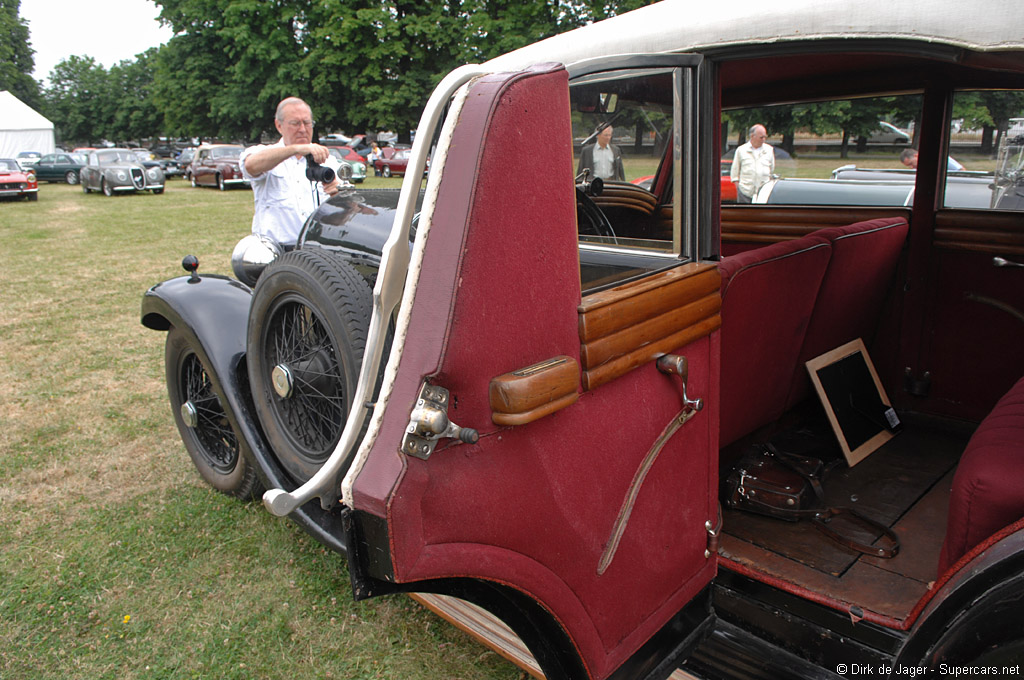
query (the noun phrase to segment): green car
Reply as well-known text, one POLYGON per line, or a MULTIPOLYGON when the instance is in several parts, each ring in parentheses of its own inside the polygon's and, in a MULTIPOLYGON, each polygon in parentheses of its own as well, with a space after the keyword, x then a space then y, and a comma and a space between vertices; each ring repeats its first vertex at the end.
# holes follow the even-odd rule
POLYGON ((360 160, 354 160, 346 156, 345 152, 342 148, 334 147, 328 147, 333 158, 338 161, 339 165, 347 165, 351 172, 347 179, 354 183, 362 183, 366 176, 366 163, 360 160))
POLYGON ((87 160, 85 154, 65 153, 55 153, 42 156, 35 166, 35 172, 39 181, 56 182, 65 182, 72 185, 78 184, 80 180, 80 171, 86 164, 87 160))

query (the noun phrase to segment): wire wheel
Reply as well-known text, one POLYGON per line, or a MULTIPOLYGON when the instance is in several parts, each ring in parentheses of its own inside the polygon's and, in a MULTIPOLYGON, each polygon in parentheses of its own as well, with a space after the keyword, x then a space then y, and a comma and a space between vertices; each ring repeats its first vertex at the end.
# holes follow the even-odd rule
POLYGON ((255 289, 249 324, 249 368, 256 408, 269 440, 282 467, 300 484, 312 477, 332 453, 341 436, 352 402, 369 323, 371 296, 366 282, 351 266, 335 256, 318 250, 300 250, 285 254, 263 272, 255 289))
POLYGON ((216 378, 209 372, 183 332, 173 327, 168 333, 165 356, 168 389, 174 417, 184 444, 198 471, 205 481, 223 493, 242 498, 252 498, 262 491, 254 470, 246 456, 248 450, 228 418, 217 391, 216 378))

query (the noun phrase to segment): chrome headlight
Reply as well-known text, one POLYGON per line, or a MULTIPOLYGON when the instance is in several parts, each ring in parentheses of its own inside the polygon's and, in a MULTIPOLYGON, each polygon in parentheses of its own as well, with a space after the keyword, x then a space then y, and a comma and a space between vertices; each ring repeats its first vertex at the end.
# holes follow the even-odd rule
POLYGON ((263 270, 272 262, 284 252, 276 241, 260 235, 251 234, 242 238, 234 248, 231 258, 232 269, 237 279, 248 286, 253 287, 263 270))
POLYGON ((152 180, 156 180, 160 177, 158 171, 154 168, 149 168, 147 171, 147 176, 152 180))
POLYGON ((128 175, 127 177, 127 173, 123 170, 117 170, 115 175, 118 180, 123 181, 127 181, 128 175))
POLYGON ((26 177, 27 182, 31 183, 36 181, 36 174, 29 172, 26 177))

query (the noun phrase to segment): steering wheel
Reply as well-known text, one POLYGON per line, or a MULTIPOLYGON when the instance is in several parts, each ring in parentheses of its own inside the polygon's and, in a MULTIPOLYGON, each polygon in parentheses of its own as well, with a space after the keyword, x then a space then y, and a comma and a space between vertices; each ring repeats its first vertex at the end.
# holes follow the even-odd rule
POLYGON ((583 235, 591 235, 609 238, 617 244, 617 237, 610 222, 592 198, 578 188, 576 189, 578 234, 583 235))

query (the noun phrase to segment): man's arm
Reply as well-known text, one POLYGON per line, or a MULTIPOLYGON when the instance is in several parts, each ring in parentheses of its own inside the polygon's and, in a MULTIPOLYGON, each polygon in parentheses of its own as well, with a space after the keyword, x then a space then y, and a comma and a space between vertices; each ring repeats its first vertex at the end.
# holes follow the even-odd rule
POLYGON ((245 158, 245 169, 248 174, 254 177, 261 175, 279 164, 291 156, 301 156, 312 154, 316 162, 321 164, 325 162, 330 154, 327 148, 318 144, 311 143, 283 146, 268 146, 252 153, 245 158))
POLYGON ((734 152, 733 160, 730 171, 730 178, 732 183, 738 184, 740 175, 740 169, 741 159, 738 147, 734 152))

